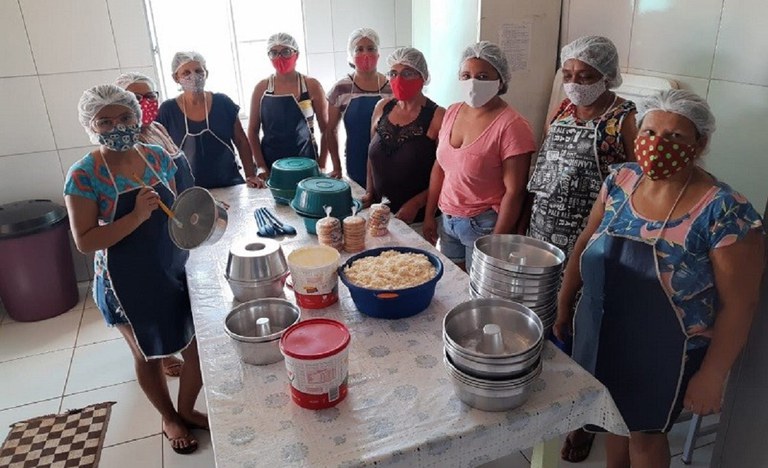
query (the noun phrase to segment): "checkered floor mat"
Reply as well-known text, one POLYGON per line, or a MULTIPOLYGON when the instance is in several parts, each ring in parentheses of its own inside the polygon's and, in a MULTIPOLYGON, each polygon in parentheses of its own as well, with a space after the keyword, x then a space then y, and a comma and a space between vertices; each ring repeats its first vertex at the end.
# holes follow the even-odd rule
POLYGON ((0 450, 0 467, 17 468, 97 468, 112 406, 116 402, 104 402, 76 410, 71 410, 63 414, 43 416, 15 423, 0 450))

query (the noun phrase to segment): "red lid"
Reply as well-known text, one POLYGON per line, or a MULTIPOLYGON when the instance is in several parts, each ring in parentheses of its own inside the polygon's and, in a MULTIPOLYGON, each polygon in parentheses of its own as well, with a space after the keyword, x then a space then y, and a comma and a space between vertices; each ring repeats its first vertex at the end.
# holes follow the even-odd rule
POLYGON ((283 334, 280 341, 280 348, 285 355, 295 358, 311 360, 324 358, 338 353, 348 345, 350 340, 349 329, 342 323, 328 318, 317 318, 300 322, 288 328, 283 334))

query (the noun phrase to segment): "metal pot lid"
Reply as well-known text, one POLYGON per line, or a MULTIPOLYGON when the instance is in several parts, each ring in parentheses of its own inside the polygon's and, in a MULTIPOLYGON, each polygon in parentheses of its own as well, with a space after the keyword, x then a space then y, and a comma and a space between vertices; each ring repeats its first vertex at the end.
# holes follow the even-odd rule
POLYGON ((299 182, 299 186, 306 191, 318 193, 334 193, 348 191, 351 189, 349 184, 345 181, 326 177, 310 177, 299 182))
POLYGON ((272 168, 275 169, 287 171, 299 171, 310 170, 317 167, 317 163, 314 159, 303 157, 292 157, 290 158, 283 158, 278 160, 273 163, 272 168))
POLYGON ((192 187, 179 194, 174 203, 172 209, 177 219, 183 223, 181 227, 172 222, 168 224, 172 239, 181 249, 193 249, 201 245, 211 236, 214 229, 221 219, 218 214, 217 203, 211 194, 205 189, 201 187, 192 187))
POLYGON ((54 226, 61 221, 67 218, 67 212, 66 208, 49 200, 26 200, 0 205, 0 238, 8 238, 17 237, 38 232, 54 226))

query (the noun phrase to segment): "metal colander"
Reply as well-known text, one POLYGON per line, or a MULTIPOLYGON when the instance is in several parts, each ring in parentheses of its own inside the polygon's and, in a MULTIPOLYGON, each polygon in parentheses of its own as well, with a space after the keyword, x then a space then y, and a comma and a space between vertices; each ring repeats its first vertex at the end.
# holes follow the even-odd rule
POLYGON ((181 249, 190 250, 205 245, 213 244, 221 238, 226 230, 228 218, 225 207, 213 197, 209 191, 201 187, 192 187, 179 194, 174 203, 172 209, 177 219, 183 223, 181 227, 173 223, 168 223, 171 240, 181 249))

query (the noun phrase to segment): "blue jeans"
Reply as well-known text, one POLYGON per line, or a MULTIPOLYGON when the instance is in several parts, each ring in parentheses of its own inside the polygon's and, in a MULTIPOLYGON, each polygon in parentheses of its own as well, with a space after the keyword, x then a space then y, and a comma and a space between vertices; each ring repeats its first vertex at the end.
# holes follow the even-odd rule
POLYGON ((498 215, 492 208, 470 218, 454 216, 443 213, 441 222, 438 226, 441 252, 455 263, 466 263, 466 271, 470 270, 475 239, 492 233, 496 224, 498 215))

